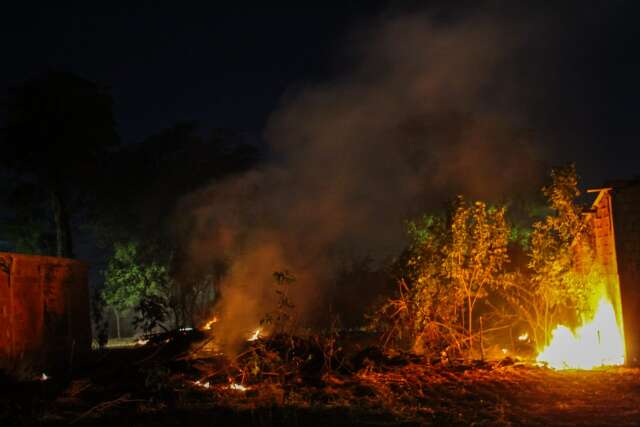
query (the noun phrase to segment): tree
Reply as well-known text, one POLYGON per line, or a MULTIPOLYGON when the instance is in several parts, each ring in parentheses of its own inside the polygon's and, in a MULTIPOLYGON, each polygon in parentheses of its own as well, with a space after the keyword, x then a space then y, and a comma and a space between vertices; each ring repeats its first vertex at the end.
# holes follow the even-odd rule
POLYGON ((143 320, 148 320, 145 325, 160 325, 166 315, 166 308, 168 304, 166 300, 167 290, 170 286, 171 280, 166 266, 154 261, 144 261, 140 253, 140 246, 135 242, 115 243, 113 254, 104 273, 105 281, 105 286, 102 292, 105 302, 113 308, 116 319, 117 334, 120 339, 120 322, 121 314, 126 310, 135 309, 143 320))
POLYGON ((472 204, 468 204, 460 197, 456 204, 450 226, 451 234, 448 244, 444 247, 445 257, 444 269, 446 275, 452 282, 452 287, 463 297, 467 316, 462 318, 462 325, 466 330, 469 342, 469 348, 473 349, 473 334, 474 330, 473 319, 474 308, 479 299, 486 297, 488 289, 495 289, 506 286, 509 281, 504 271, 504 266, 509 260, 507 249, 510 231, 505 219, 505 208, 487 207, 484 202, 477 201, 472 204))
POLYGON ((174 250, 188 230, 181 230, 173 235, 177 227, 185 226, 183 211, 175 212, 175 218, 170 218, 174 213, 173 209, 186 195, 193 193, 214 181, 247 170, 259 161, 257 147, 240 133, 219 130, 206 137, 202 136, 203 131, 193 122, 180 122, 164 129, 135 144, 127 144, 109 152, 101 166, 99 189, 100 198, 93 206, 91 218, 94 231, 107 243, 131 238, 133 232, 139 242, 158 241, 174 250))
POLYGON ((437 353, 442 350, 447 350, 453 342, 460 352, 460 331, 458 326, 459 310, 459 294, 451 285, 444 272, 445 254, 444 250, 449 234, 448 222, 444 216, 431 214, 423 216, 420 220, 408 222, 407 230, 410 240, 408 247, 394 264, 392 270, 398 284, 398 295, 385 303, 381 310, 382 316, 377 316, 375 320, 384 322, 383 329, 388 329, 384 341, 385 345, 392 339, 409 344, 417 352, 437 353))
POLYGON ((436 215, 425 215, 420 223, 413 222, 409 224, 409 232, 412 242, 396 265, 399 285, 399 296, 390 300, 382 307, 382 317, 391 320, 386 323, 392 334, 399 335, 404 331, 411 337, 414 349, 420 351, 434 351, 456 347, 460 351, 466 348, 470 355, 474 348, 474 310, 478 301, 486 297, 490 290, 506 289, 511 280, 504 268, 509 259, 507 251, 509 228, 505 219, 505 208, 489 207, 483 202, 468 203, 460 196, 447 217, 436 215))
POLYGON ((118 142, 112 108, 112 98, 107 88, 73 74, 62 72, 51 72, 42 77, 28 81, 16 87, 9 93, 7 107, 7 127, 3 129, 0 145, 3 154, 0 158, 2 165, 22 183, 34 183, 43 189, 48 195, 56 237, 56 256, 73 257, 73 245, 71 231, 71 202, 75 196, 90 188, 102 153, 118 142))
POLYGON ((576 201, 580 194, 575 164, 552 169, 551 183, 542 189, 551 212, 541 220, 534 223, 529 252, 529 264, 530 274, 528 287, 521 292, 526 301, 522 306, 527 313, 534 335, 538 336, 538 346, 546 344, 550 336, 551 330, 557 322, 559 313, 564 309, 574 312, 588 311, 589 282, 594 280, 598 266, 592 259, 587 225, 582 208, 576 201), (583 262, 585 268, 580 268, 579 261, 583 262))

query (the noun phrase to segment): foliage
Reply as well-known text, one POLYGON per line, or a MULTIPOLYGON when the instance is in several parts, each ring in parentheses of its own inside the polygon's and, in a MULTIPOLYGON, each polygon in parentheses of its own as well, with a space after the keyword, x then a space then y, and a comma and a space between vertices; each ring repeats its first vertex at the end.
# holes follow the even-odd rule
POLYGON ((487 290, 504 288, 509 284, 509 279, 503 269, 509 258, 507 251, 509 228, 505 219, 505 208, 487 207, 485 203, 478 201, 470 205, 459 198, 456 205, 450 226, 451 232, 451 237, 444 250, 445 254, 445 261, 444 268, 446 276, 451 280, 453 288, 458 299, 462 298, 465 302, 467 319, 462 318, 462 326, 466 330, 469 340, 469 347, 473 349, 473 311, 478 300, 487 296, 487 290))
POLYGON ((171 253, 163 256, 157 248, 144 247, 135 241, 123 243, 114 243, 114 254, 109 260, 105 274, 105 287, 103 294, 107 303, 119 313, 132 310, 135 312, 134 325, 148 332, 158 328, 166 329, 170 326, 176 328, 197 325, 209 317, 212 302, 217 295, 216 287, 226 270, 226 264, 218 263, 197 273, 176 277, 172 267, 174 260, 171 253))
POLYGON ((162 325, 166 318, 168 301, 167 292, 171 285, 171 279, 168 273, 168 267, 155 261, 147 261, 141 256, 139 243, 134 242, 114 243, 114 252, 104 273, 105 283, 103 294, 105 301, 119 313, 129 309, 136 309, 138 321, 147 331, 156 326, 162 325))
POLYGON ((521 247, 526 250, 530 249, 530 244, 531 240, 532 230, 528 227, 519 226, 519 225, 510 224, 510 228, 509 241, 513 242, 521 247))
POLYGON ((559 316, 565 311, 583 313, 589 310, 589 298, 593 282, 599 274, 598 265, 594 262, 589 243, 589 232, 582 208, 576 201, 580 194, 575 166, 571 164, 553 169, 551 173, 551 183, 542 189, 549 207, 549 213, 541 220, 533 224, 529 254, 529 273, 527 278, 521 279, 512 299, 516 303, 520 313, 527 319, 538 346, 544 345, 550 337, 551 330, 559 320, 559 316))
POLYGON ((217 130, 208 135, 196 122, 179 122, 149 136, 139 143, 122 145, 118 149, 110 150, 101 161, 97 192, 100 196, 92 206, 88 216, 93 229, 100 239, 109 246, 114 242, 134 238, 142 242, 159 239, 175 248, 181 240, 175 236, 184 236, 191 232, 191 223, 180 209, 166 209, 185 202, 185 196, 206 186, 212 181, 245 171, 259 161, 257 148, 242 133, 217 130), (178 232, 170 233, 166 225, 169 220, 172 224, 170 230, 178 232))
POLYGON ((136 314, 133 322, 134 326, 139 327, 146 333, 149 334, 158 328, 168 331, 167 327, 164 324, 169 317, 168 302, 164 295, 160 294, 148 293, 141 297, 135 308, 136 314))
POLYGON ((427 215, 406 227, 412 242, 394 266, 398 285, 397 296, 386 302, 375 321, 386 331, 385 342, 392 339, 419 350, 433 353, 442 349, 476 350, 482 319, 493 319, 493 329, 497 328, 495 319, 514 319, 516 323, 524 321, 534 345, 541 349, 547 342, 552 329, 561 321, 569 324, 589 315, 593 307, 594 292, 604 287, 602 269, 596 261, 591 248, 592 238, 582 208, 576 201, 579 195, 577 175, 573 164, 552 170, 550 184, 542 189, 548 205, 540 212, 544 215, 529 228, 524 223, 511 228, 505 217, 505 208, 490 207, 482 202, 468 203, 459 197, 447 216, 427 215), (511 255, 519 255, 528 262, 511 266, 511 255), (477 302, 486 300, 481 318, 476 315, 477 302))
POLYGON ((179 274, 174 278, 170 289, 169 300, 170 307, 174 314, 176 324, 180 326, 192 326, 200 324, 210 318, 212 314, 211 310, 214 304, 214 300, 218 297, 219 293, 218 287, 227 270, 227 264, 219 260, 204 268, 193 270, 189 270, 188 274, 179 274))
POLYGON ((504 208, 489 207, 483 202, 468 203, 460 196, 447 216, 427 215, 418 222, 409 223, 408 228, 411 244, 396 264, 399 288, 397 297, 390 300, 382 307, 378 319, 384 323, 387 330, 386 340, 393 338, 411 342, 415 350, 432 352, 454 348, 472 350, 474 339, 474 310, 478 301, 487 297, 488 291, 502 289, 511 281, 503 268, 508 261, 507 249, 509 233, 504 208))
POLYGON ((261 378, 266 371, 276 375, 278 382, 284 383, 288 377, 299 375, 302 367, 312 359, 320 361, 319 354, 314 357, 309 353, 310 347, 314 347, 315 352, 319 353, 320 349, 315 347, 316 343, 296 335, 296 329, 295 307, 289 296, 290 287, 297 279, 287 270, 273 272, 273 276, 278 298, 276 307, 264 316, 260 323, 261 327, 269 327, 270 331, 269 335, 265 340, 258 334, 250 340, 250 349, 240 358, 238 366, 242 373, 243 382, 249 378, 261 378))

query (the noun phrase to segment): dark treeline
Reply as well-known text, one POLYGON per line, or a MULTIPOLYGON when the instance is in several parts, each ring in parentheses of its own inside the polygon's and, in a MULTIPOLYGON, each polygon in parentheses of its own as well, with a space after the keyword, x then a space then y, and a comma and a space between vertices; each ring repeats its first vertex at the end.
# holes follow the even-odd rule
MULTIPOLYGON (((139 142, 124 144, 119 137, 110 88, 67 72, 52 72, 15 86, 5 98, 6 119, 1 135, 3 185, 1 191, 3 207, 0 235, 5 250, 89 260, 93 269, 91 277, 93 320, 96 335, 102 343, 108 337, 202 325, 206 320, 230 306, 235 315, 249 316, 248 322, 253 328, 273 298, 271 286, 258 293, 254 285, 270 278, 272 272, 288 267, 288 247, 271 244, 301 240, 311 245, 318 237, 322 241, 292 268, 302 283, 314 280, 310 272, 323 274, 322 308, 308 306, 316 323, 329 324, 338 320, 345 328, 360 327, 367 321, 364 315, 397 290, 399 264, 404 284, 410 282, 403 260, 415 241, 415 235, 409 239, 407 249, 396 259, 376 259, 366 252, 338 251, 333 240, 345 243, 349 233, 339 230, 363 226, 355 223, 338 224, 339 212, 354 208, 349 204, 327 204, 333 208, 315 213, 317 181, 332 188, 341 185, 330 170, 316 174, 313 168, 322 167, 312 154, 298 165, 305 173, 296 174, 310 180, 313 185, 278 179, 281 170, 267 159, 267 150, 238 130, 221 129, 203 130, 197 123, 184 121, 165 128, 139 142), (310 193, 299 199, 289 197, 295 185, 310 193), (329 230, 309 230, 308 223, 330 224, 329 230), (253 295, 236 294, 229 284, 246 288, 253 295), (274 228, 268 218, 281 218, 280 228, 274 228), (251 298, 256 300, 253 314, 246 304, 251 298), (203 252, 198 263, 191 259, 198 251, 203 252), (304 208, 305 215, 300 216, 296 206, 304 208), (270 166, 271 175, 259 173, 270 166), (266 240, 254 239, 265 232, 266 240), (310 269, 306 273, 298 268, 302 265, 310 269)), ((518 201, 511 200, 501 239, 509 234, 511 263, 525 269, 529 259, 522 249, 527 246, 532 222, 542 214, 535 211, 545 204, 540 197, 523 194, 518 201)), ((408 148, 424 149, 423 141, 454 139, 476 123, 466 115, 447 114, 422 121, 418 130, 404 130, 400 135, 417 135, 408 148)), ((505 141, 519 138, 519 133, 489 132, 494 137, 502 135, 505 141)), ((472 311, 469 307, 466 322, 471 337, 472 311)), ((414 153, 410 159, 428 158, 414 153)))
POLYGON ((113 101, 107 87, 66 72, 52 72, 12 88, 4 103, 7 120, 3 126, 0 142, 3 154, 1 162, 5 178, 2 190, 4 209, 2 221, 4 246, 22 252, 71 257, 83 256, 74 252, 74 236, 87 231, 87 224, 101 238, 113 241, 123 237, 145 239, 163 232, 172 207, 180 196, 210 181, 247 169, 258 161, 258 147, 248 143, 242 133, 231 130, 216 129, 203 136, 195 122, 181 122, 161 130, 138 143, 122 144, 118 136, 113 110, 113 101))
POLYGON ((3 182, 0 195, 3 208, 0 219, 0 239, 3 250, 25 253, 87 259, 96 267, 91 285, 98 295, 105 284, 102 269, 114 252, 114 245, 132 241, 140 247, 138 263, 144 258, 179 260, 181 251, 180 242, 172 231, 171 220, 178 198, 204 185, 255 166, 261 159, 260 147, 241 131, 228 129, 203 130, 195 122, 181 122, 160 130, 143 141, 125 144, 120 140, 109 87, 68 72, 55 71, 27 80, 12 88, 2 97, 5 121, 1 127, 0 141, 3 182))

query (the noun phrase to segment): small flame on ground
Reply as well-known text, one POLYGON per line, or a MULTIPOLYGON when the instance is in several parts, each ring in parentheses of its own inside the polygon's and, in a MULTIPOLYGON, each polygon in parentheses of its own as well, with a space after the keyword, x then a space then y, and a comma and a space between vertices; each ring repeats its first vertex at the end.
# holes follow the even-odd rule
POLYGON ((250 389, 242 384, 234 383, 229 386, 229 390, 246 391, 250 389))
POLYGON ((537 362, 545 362, 551 367, 557 369, 591 369, 595 367, 619 365, 624 364, 625 347, 624 336, 617 320, 613 304, 604 297, 599 300, 596 312, 592 320, 577 328, 574 333, 564 325, 559 325, 552 333, 551 343, 537 357, 537 362))
POLYGON ((255 341, 259 339, 260 337, 261 332, 261 328, 257 328, 250 337, 247 341, 255 341))
POLYGON ((208 389, 209 387, 210 389, 210 384, 209 382, 205 382, 203 383, 198 380, 194 382, 194 385, 204 388, 208 389))
POLYGON ((524 333, 519 336, 518 335, 518 340, 520 341, 524 341, 528 340, 529 336, 527 332, 524 333))
POLYGON ((50 378, 46 373, 42 373, 42 374, 39 379, 41 381, 46 381, 50 379, 50 378))
POLYGON ((202 328, 204 330, 209 330, 211 329, 213 324, 218 322, 218 318, 219 317, 215 316, 214 317, 205 323, 202 328))
MULTIPOLYGON (((227 387, 229 390, 240 391, 244 392, 250 390, 250 388, 241 384, 237 383, 232 383, 227 387)), ((211 384, 209 381, 205 382, 201 382, 200 380, 197 380, 193 382, 194 385, 200 387, 200 388, 209 389, 213 386, 211 384)))

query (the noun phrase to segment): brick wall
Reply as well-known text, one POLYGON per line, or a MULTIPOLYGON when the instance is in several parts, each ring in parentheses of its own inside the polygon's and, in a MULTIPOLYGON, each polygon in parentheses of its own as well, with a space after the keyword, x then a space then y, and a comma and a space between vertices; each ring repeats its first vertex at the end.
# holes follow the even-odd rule
POLYGON ((615 244, 617 260, 617 268, 620 281, 620 289, 622 300, 622 308, 624 320, 628 362, 635 363, 640 362, 640 182, 628 182, 616 185, 612 190, 613 220, 615 235, 615 244))

